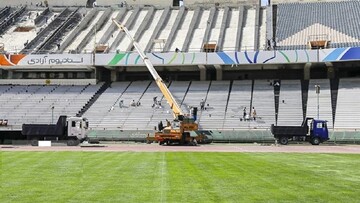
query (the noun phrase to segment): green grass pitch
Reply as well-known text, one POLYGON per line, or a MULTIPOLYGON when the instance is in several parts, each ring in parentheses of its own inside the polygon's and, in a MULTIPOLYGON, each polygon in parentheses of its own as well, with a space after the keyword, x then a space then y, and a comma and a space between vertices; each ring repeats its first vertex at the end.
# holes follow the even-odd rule
POLYGON ((360 155, 338 154, 260 153, 226 153, 146 152, 0 152, 1 163, 0 168, 1 175, 0 202, 148 202, 292 202, 360 202, 360 155))

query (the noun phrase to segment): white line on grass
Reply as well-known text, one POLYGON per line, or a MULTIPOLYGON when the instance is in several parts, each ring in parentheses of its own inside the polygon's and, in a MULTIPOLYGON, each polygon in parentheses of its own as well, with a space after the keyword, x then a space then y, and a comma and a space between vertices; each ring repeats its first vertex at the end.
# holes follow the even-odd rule
POLYGON ((164 192, 163 192, 166 187, 165 188, 166 183, 165 180, 166 182, 165 171, 166 166, 165 157, 165 153, 166 152, 162 153, 162 161, 160 162, 161 170, 160 174, 161 176, 160 196, 161 197, 160 202, 166 202, 166 193, 165 196, 165 200, 164 197, 164 192))

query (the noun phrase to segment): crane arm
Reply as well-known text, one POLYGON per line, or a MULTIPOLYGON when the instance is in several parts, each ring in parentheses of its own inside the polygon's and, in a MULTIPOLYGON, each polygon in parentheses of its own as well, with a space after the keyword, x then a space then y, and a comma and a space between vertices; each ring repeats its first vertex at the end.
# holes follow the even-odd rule
POLYGON ((120 30, 124 31, 127 36, 131 41, 131 42, 143 61, 154 79, 157 85, 167 101, 170 106, 171 110, 172 108, 174 118, 177 119, 180 115, 184 115, 181 109, 171 93, 162 79, 159 75, 156 70, 153 66, 151 62, 142 50, 138 43, 135 40, 131 35, 127 28, 125 26, 118 22, 114 19, 111 19, 120 30))

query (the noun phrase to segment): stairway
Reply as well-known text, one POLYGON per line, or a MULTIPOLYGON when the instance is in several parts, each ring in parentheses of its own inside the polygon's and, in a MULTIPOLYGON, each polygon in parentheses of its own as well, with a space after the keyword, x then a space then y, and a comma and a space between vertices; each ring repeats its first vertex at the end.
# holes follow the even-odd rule
POLYGON ((76 115, 77 117, 81 117, 97 100, 105 90, 109 87, 111 83, 107 82, 102 85, 102 86, 91 98, 83 107, 76 115))

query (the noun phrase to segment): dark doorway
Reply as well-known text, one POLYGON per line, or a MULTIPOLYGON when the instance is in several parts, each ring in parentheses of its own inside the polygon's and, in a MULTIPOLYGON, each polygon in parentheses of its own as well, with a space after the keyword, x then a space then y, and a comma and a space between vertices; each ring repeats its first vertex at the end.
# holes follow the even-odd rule
POLYGON ((97 67, 96 71, 97 71, 96 77, 99 81, 110 82, 111 80, 111 72, 110 70, 103 67, 97 67))
POLYGON ((216 77, 216 69, 213 67, 209 66, 208 68, 207 66, 206 75, 206 80, 214 80, 218 79, 216 77))
POLYGON ((179 6, 179 0, 173 0, 173 5, 174 7, 179 6))

